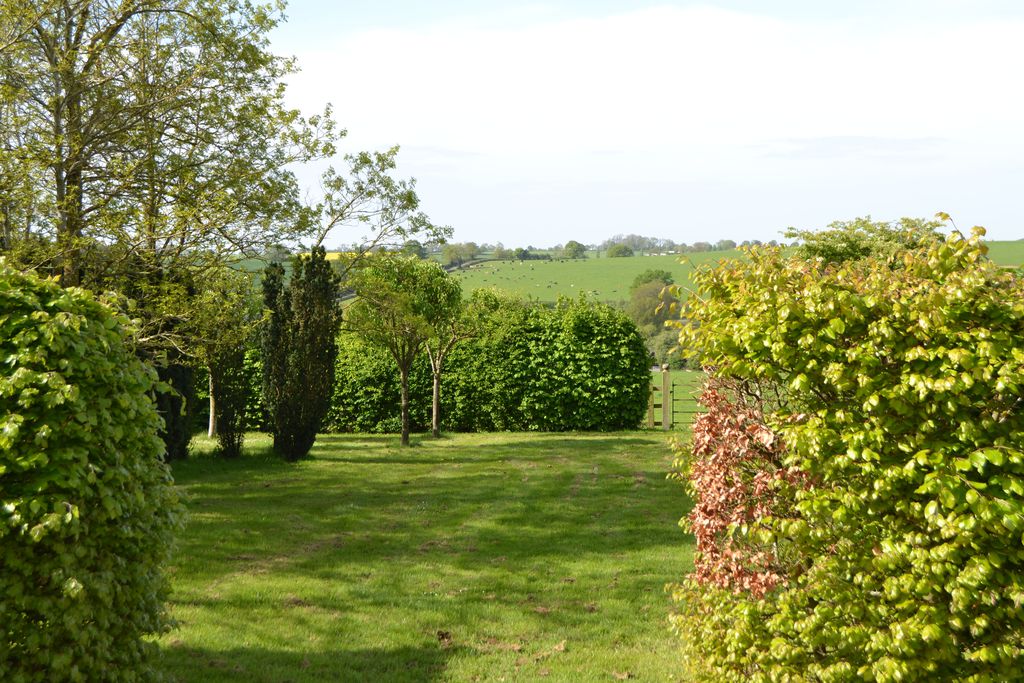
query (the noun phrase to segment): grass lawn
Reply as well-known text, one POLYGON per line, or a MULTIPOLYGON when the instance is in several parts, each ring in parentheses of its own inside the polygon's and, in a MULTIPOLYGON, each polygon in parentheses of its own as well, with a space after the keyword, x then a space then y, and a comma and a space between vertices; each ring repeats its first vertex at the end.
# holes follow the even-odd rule
POLYGON ((175 480, 188 499, 190 522, 181 537, 172 570, 171 612, 181 626, 160 640, 165 669, 180 681, 353 681, 678 680, 682 673, 676 644, 665 623, 671 606, 663 585, 680 578, 691 566, 692 542, 676 525, 689 508, 678 484, 665 479, 671 459, 663 431, 604 434, 515 434, 457 435, 439 440, 415 436, 413 448, 400 450, 395 436, 321 435, 308 460, 287 465, 267 454, 267 436, 250 435, 251 453, 236 461, 220 461, 206 455, 211 443, 201 440, 194 458, 174 465, 175 480))

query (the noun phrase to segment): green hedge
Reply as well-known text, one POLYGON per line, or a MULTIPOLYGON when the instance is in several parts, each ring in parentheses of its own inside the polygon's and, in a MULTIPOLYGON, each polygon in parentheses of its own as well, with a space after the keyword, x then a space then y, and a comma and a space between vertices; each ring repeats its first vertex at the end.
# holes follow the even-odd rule
MULTIPOLYGON (((335 385, 331 404, 324 422, 324 430, 330 432, 397 433, 401 431, 400 386, 395 362, 387 351, 366 343, 354 334, 343 333, 338 339, 338 354, 335 373, 335 385)), ((410 418, 412 431, 424 431, 430 425, 431 379, 429 365, 425 357, 419 360, 410 373, 410 418)))
MULTIPOLYGON (((563 301, 554 309, 484 294, 490 301, 474 310, 481 311, 480 335, 457 346, 449 357, 442 383, 442 426, 450 431, 540 430, 549 431, 626 429, 638 427, 643 418, 649 390, 651 358, 635 325, 624 314, 608 306, 584 299, 563 301)), ((328 426, 339 431, 393 431, 398 419, 398 377, 391 358, 343 336, 337 372, 338 381, 328 426)), ((429 426, 431 381, 428 363, 423 357, 411 376, 412 417, 417 430, 429 426)))
POLYGON ((1007 681, 1024 679, 1024 352, 1024 282, 987 260, 980 230, 968 240, 956 235, 930 248, 838 266, 786 257, 778 250, 757 250, 745 261, 728 261, 696 275, 697 290, 683 314, 688 323, 680 340, 733 389, 731 400, 742 409, 718 424, 700 422, 693 452, 679 450, 696 501, 691 521, 699 538, 722 514, 723 500, 734 510, 717 548, 696 557, 697 570, 674 590, 681 607, 674 622, 699 680, 804 681, 1007 681), (736 451, 758 441, 760 457, 737 457, 736 451), (735 459, 734 475, 714 471, 735 459), (707 565, 718 555, 728 562, 707 565))
POLYGON ((164 447, 158 433, 161 424, 152 398, 157 382, 156 374, 142 365, 123 341, 122 320, 81 289, 61 290, 56 284, 20 274, 0 263, 0 564, 0 677, 3 681, 146 681, 154 676, 148 660, 154 645, 145 637, 165 631, 166 582, 161 571, 179 518, 179 507, 167 467, 162 462, 164 447))
MULTIPOLYGON (((584 299, 562 301, 555 309, 485 293, 486 304, 476 308, 481 314, 479 335, 457 345, 449 357, 442 383, 442 426, 447 431, 598 430, 630 429, 640 425, 646 409, 652 360, 635 325, 625 315, 609 306, 584 299)), ((335 388, 324 426, 325 431, 385 433, 397 432, 400 426, 400 394, 398 374, 389 353, 366 344, 353 334, 339 335, 335 388)), ((411 416, 413 431, 429 430, 431 403, 431 373, 425 353, 414 366, 410 376, 411 416)), ((249 429, 264 429, 262 400, 256 391, 246 412, 249 429)), ((259 376, 258 359, 247 353, 247 372, 259 376)))

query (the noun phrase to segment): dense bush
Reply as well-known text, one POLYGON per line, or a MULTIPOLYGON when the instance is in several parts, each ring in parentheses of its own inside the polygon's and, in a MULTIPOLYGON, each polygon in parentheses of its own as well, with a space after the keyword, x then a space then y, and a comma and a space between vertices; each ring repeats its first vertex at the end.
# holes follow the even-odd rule
POLYGON ((212 358, 209 370, 210 380, 209 385, 213 395, 215 430, 218 443, 217 453, 222 457, 239 457, 242 453, 246 423, 245 411, 249 398, 249 379, 246 374, 245 361, 245 346, 223 349, 212 358))
POLYGON ((826 263, 840 263, 872 257, 887 259, 898 253, 931 246, 941 241, 943 235, 939 231, 943 224, 939 221, 910 218, 904 218, 892 223, 873 221, 868 216, 848 221, 832 222, 826 229, 817 231, 790 229, 786 232, 786 237, 799 239, 795 255, 808 260, 820 259, 826 263))
MULTIPOLYGON (((635 325, 623 314, 605 305, 585 300, 564 301, 554 310, 484 293, 475 296, 488 300, 473 307, 481 314, 478 336, 456 344, 447 361, 442 394, 442 422, 444 429, 455 431, 535 430, 607 430, 637 427, 643 419, 650 384, 650 358, 635 325)), ((400 423, 398 376, 390 357, 348 335, 340 336, 337 381, 325 428, 338 431, 394 432, 400 423)), ((429 366, 425 358, 413 366, 410 378, 411 413, 414 431, 430 425, 431 378, 429 366)))
POLYGON ((1024 366, 1024 284, 986 259, 979 230, 969 241, 957 236, 923 249, 839 264, 784 257, 779 250, 754 250, 747 262, 731 261, 698 273, 680 341, 732 389, 707 399, 717 417, 699 427, 692 451, 680 450, 681 462, 697 502, 689 522, 706 543, 696 559, 697 571, 674 589, 681 608, 674 621, 697 677, 710 680, 936 680, 1003 681, 1024 678, 1024 452, 1024 403, 1021 399, 1024 366))
POLYGON ((125 345, 120 319, 80 289, 63 290, 52 283, 16 273, 0 264, 0 471, 0 679, 6 681, 128 681, 154 678, 148 659, 154 645, 143 637, 161 632, 168 626, 163 605, 167 586, 161 571, 180 512, 167 467, 162 462, 164 447, 158 434, 160 423, 152 396, 158 380, 125 345))
MULTIPOLYGON (((389 352, 369 344, 353 333, 342 333, 338 339, 338 354, 335 373, 335 382, 331 404, 324 421, 324 430, 330 432, 398 433, 401 427, 399 379, 395 363, 389 352)), ((429 365, 424 357, 414 364, 410 374, 411 424, 412 431, 423 431, 429 425, 431 380, 429 365)))
POLYGON ((192 367, 179 363, 167 363, 157 365, 158 379, 170 389, 156 393, 156 404, 161 420, 160 435, 164 443, 165 457, 167 461, 182 460, 188 458, 195 416, 194 411, 197 405, 195 389, 195 372, 192 367))
POLYGON ((629 245, 622 243, 616 244, 609 247, 606 252, 606 256, 611 258, 616 257, 630 257, 634 256, 634 250, 629 245))
POLYGON ((480 336, 461 345, 452 354, 446 375, 443 413, 452 429, 473 431, 502 430, 610 430, 638 427, 643 417, 649 391, 651 358, 635 325, 625 315, 608 306, 584 299, 562 301, 553 309, 495 298, 480 336))

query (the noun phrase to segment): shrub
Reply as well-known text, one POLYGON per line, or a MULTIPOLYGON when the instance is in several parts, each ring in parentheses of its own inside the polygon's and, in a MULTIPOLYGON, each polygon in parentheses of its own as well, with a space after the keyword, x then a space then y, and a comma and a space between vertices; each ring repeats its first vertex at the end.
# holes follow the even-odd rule
POLYGON ((892 223, 873 221, 868 216, 848 221, 832 222, 826 229, 819 231, 788 229, 785 237, 798 239, 800 243, 796 250, 798 256, 805 259, 821 259, 827 263, 840 263, 858 260, 874 256, 884 260, 898 253, 929 246, 941 241, 941 222, 909 218, 904 218, 892 223))
POLYGON ((158 379, 167 385, 168 389, 157 393, 156 404, 161 420, 160 435, 164 443, 165 457, 167 461, 183 460, 188 458, 193 428, 196 419, 194 414, 197 404, 194 378, 195 372, 193 368, 180 363, 157 364, 158 379))
POLYGON ((243 357, 242 374, 247 378, 248 386, 246 393, 247 399, 244 415, 244 429, 267 432, 271 431, 271 418, 263 394, 263 372, 262 353, 260 349, 251 347, 246 349, 243 357))
POLYGON ((527 394, 521 407, 532 423, 542 430, 611 430, 637 427, 642 421, 647 404, 652 359, 636 326, 626 315, 609 306, 582 299, 561 300, 555 310, 547 315, 528 365, 529 379, 525 387, 527 394))
POLYGON ((0 469, 0 677, 5 681, 147 680, 155 677, 149 661, 154 645, 143 637, 163 632, 168 626, 164 605, 167 584, 161 572, 180 513, 168 469, 161 459, 165 449, 159 436, 160 422, 152 397, 158 378, 127 349, 120 327, 127 323, 80 289, 63 290, 52 283, 16 273, 0 263, 0 469))
MULTIPOLYGON (((673 620, 698 676, 710 680, 1012 680, 1022 678, 1024 533, 1024 407, 1020 398, 1024 364, 1024 284, 986 259, 980 229, 968 240, 956 235, 924 249, 840 264, 784 258, 778 249, 753 250, 748 262, 730 261, 696 275, 698 291, 684 311, 683 347, 697 349, 702 363, 753 399, 761 414, 749 414, 744 427, 732 409, 732 459, 740 498, 726 501, 731 516, 696 559, 698 570, 673 590, 682 607, 673 620), (749 572, 772 571, 771 581, 746 585, 729 579, 714 563, 727 552, 749 572), (763 438, 783 445, 772 457, 736 458, 737 444, 763 438)), ((696 439, 694 452, 683 455, 698 504, 691 524, 710 524, 719 495, 703 481, 711 476, 696 439)))
POLYGON ((634 251, 628 244, 621 243, 611 245, 607 250, 606 255, 608 257, 630 257, 634 256, 634 251))
POLYGON ((224 348, 212 357, 209 371, 211 388, 215 402, 215 429, 218 442, 217 455, 228 458, 241 457, 245 431, 245 412, 249 397, 249 379, 246 373, 245 362, 245 346, 241 346, 234 348, 224 348))
POLYGON ((446 378, 445 413, 453 429, 481 430, 611 430, 637 427, 642 420, 649 390, 651 360, 639 331, 627 316, 606 305, 583 299, 561 301, 555 309, 527 305, 495 296, 480 336, 467 341, 452 353, 446 378))

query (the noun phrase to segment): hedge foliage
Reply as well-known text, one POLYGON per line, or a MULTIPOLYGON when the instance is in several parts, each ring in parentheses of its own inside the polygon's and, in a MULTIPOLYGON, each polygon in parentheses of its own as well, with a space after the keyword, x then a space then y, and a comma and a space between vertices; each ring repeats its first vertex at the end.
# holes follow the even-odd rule
MULTIPOLYGON (((624 314, 608 306, 584 299, 564 300, 552 309, 485 292, 476 294, 473 309, 479 313, 477 336, 459 343, 450 354, 441 384, 442 428, 453 431, 538 430, 550 431, 623 429, 637 427, 643 419, 649 389, 651 360, 636 326, 624 314)), ((398 372, 389 356, 345 334, 340 337, 334 397, 325 428, 336 431, 394 432, 399 424, 398 372)), ((413 366, 410 379, 413 430, 421 430, 430 425, 431 373, 426 357, 413 366)))
MULTIPOLYGON (((336 432, 398 433, 401 428, 400 401, 400 388, 397 368, 391 354, 386 350, 370 344, 352 333, 342 333, 338 339, 338 356, 336 361, 335 382, 331 404, 324 421, 324 431, 336 432)), ((410 375, 411 402, 410 415, 413 431, 423 431, 429 424, 431 375, 426 359, 422 358, 414 365, 410 375)))
POLYGON ((148 659, 154 646, 143 638, 164 631, 168 624, 164 608, 166 583, 160 567, 166 560, 180 512, 158 434, 160 423, 152 396, 157 387, 157 376, 139 361, 123 340, 124 321, 80 289, 61 290, 56 284, 20 274, 0 264, 0 681, 133 681, 154 678, 148 659))
POLYGON ((746 262, 730 261, 696 275, 697 292, 685 311, 681 342, 734 389, 727 399, 744 408, 744 421, 721 420, 708 445, 727 435, 756 455, 721 464, 699 452, 680 449, 680 463, 698 504, 689 524, 706 525, 718 515, 732 516, 719 538, 733 561, 746 564, 736 577, 763 576, 754 586, 735 582, 713 570, 700 577, 702 563, 721 560, 722 552, 698 555, 698 571, 673 589, 680 606, 674 621, 696 676, 704 680, 743 681, 951 680, 1006 681, 1024 678, 1024 412, 1024 285, 1016 274, 998 269, 986 258, 979 228, 968 240, 958 235, 921 250, 838 265, 786 257, 778 250, 754 250, 746 262), (747 505, 699 482, 720 481, 707 468, 732 467, 727 491, 748 493, 747 505))

